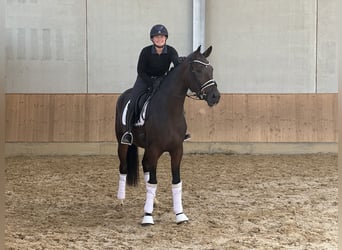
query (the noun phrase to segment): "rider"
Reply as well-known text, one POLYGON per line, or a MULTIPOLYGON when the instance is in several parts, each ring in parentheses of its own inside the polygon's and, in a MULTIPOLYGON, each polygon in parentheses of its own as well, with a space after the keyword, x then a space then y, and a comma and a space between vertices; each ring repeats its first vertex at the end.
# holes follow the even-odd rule
MULTIPOLYGON (((138 76, 130 94, 130 103, 128 107, 126 118, 126 130, 121 139, 121 143, 129 145, 133 144, 133 138, 132 131, 134 110, 136 101, 141 94, 147 91, 147 89, 153 87, 154 82, 159 81, 168 71, 172 62, 175 67, 182 62, 182 57, 178 57, 178 53, 172 46, 166 45, 166 41, 168 38, 168 32, 165 26, 161 24, 157 24, 152 27, 150 31, 150 39, 153 44, 143 48, 140 54, 137 67, 138 76)), ((190 139, 190 134, 186 134, 184 140, 190 139)))

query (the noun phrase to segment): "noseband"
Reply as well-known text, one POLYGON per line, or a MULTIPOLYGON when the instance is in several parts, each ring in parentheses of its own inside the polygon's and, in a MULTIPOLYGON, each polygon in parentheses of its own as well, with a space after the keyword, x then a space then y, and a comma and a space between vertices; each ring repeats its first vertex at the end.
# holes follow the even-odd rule
MULTIPOLYGON (((200 100, 204 100, 206 97, 206 93, 203 91, 207 88, 211 86, 217 86, 217 84, 215 80, 213 79, 211 79, 201 84, 200 85, 200 90, 197 92, 195 92, 195 96, 197 96, 200 100)), ((204 62, 199 60, 194 60, 190 63, 198 63, 206 67, 207 68, 210 64, 209 62, 207 63, 204 62)), ((194 75, 197 81, 198 79, 195 73, 192 68, 192 70, 191 70, 194 75)))

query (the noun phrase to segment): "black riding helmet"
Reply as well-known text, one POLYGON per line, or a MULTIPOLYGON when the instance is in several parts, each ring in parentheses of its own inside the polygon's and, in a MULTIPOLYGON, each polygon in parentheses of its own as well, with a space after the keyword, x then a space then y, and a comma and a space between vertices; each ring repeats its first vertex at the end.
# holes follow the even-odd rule
POLYGON ((167 39, 168 37, 168 31, 165 26, 161 24, 156 24, 158 25, 155 25, 151 28, 150 35, 151 40, 154 36, 159 35, 165 35, 167 39))

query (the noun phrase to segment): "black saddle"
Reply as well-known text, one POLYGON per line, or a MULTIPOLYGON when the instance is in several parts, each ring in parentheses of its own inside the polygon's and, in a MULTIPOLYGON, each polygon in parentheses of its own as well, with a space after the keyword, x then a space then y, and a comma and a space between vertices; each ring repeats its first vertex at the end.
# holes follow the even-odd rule
POLYGON ((154 95, 158 90, 162 81, 165 77, 163 76, 164 77, 152 78, 153 82, 153 86, 149 87, 146 91, 147 92, 143 93, 140 95, 135 103, 134 112, 134 120, 135 122, 138 121, 139 117, 145 103, 154 96, 154 95))

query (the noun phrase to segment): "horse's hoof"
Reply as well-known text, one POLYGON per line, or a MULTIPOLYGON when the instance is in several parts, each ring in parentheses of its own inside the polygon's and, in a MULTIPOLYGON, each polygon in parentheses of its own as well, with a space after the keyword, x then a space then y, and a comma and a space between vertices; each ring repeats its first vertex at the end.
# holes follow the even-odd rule
POLYGON ((143 219, 141 223, 142 226, 154 225, 154 223, 152 215, 144 215, 143 219))
POLYGON ((185 223, 189 221, 188 217, 183 213, 180 213, 176 215, 176 223, 179 224, 185 223))

